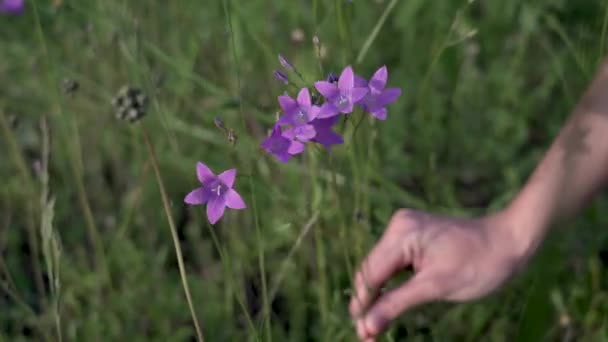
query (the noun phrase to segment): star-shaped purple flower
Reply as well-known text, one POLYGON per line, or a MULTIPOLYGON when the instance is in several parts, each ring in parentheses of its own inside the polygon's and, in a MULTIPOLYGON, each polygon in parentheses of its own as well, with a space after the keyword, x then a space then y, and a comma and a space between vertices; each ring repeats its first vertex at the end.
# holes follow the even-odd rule
POLYGON ((208 219, 211 224, 215 224, 223 215, 226 207, 233 209, 245 209, 246 205, 241 197, 233 188, 236 176, 236 169, 230 169, 223 172, 217 176, 204 164, 198 161, 197 166, 197 177, 202 186, 190 192, 185 198, 184 202, 190 205, 198 205, 207 204, 206 210, 208 219))
MULTIPOLYGON (((385 107, 396 100, 401 94, 401 89, 397 88, 389 88, 385 89, 388 76, 388 72, 386 66, 383 66, 375 72, 370 81, 366 85, 369 89, 368 93, 359 103, 365 111, 369 112, 371 115, 380 120, 385 120, 387 116, 387 111, 385 107)), ((360 85, 365 81, 364 79, 357 77, 354 84, 360 85)))
POLYGON ((296 100, 292 99, 290 96, 282 95, 278 97, 278 101, 285 114, 276 122, 280 125, 302 126, 307 124, 318 116, 320 108, 318 106, 312 105, 310 93, 308 88, 302 88, 299 92, 296 100))
POLYGON ((24 0, 0 0, 0 13, 15 14, 21 14, 24 8, 24 0))
POLYGON ((285 163, 294 155, 299 154, 303 152, 305 147, 303 143, 290 138, 284 136, 280 126, 277 124, 273 129, 271 135, 262 142, 261 146, 269 153, 275 156, 281 162, 285 163))
POLYGON ((339 78, 337 85, 326 81, 321 81, 315 82, 315 88, 328 100, 322 105, 318 118, 328 118, 342 113, 347 114, 353 112, 354 104, 361 100, 369 91, 367 87, 355 87, 355 76, 351 66, 349 66, 344 69, 339 78))

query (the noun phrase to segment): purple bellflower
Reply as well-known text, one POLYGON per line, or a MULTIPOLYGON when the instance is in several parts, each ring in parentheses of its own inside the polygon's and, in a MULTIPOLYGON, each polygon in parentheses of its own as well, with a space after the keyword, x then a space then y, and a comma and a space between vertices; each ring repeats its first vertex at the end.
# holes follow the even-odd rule
POLYGON ((22 13, 25 5, 23 0, 0 0, 0 13, 13 14, 18 14, 22 13))
POLYGON ((290 71, 294 70, 294 67, 286 58, 279 54, 278 57, 279 62, 286 70, 290 71))
POLYGON ((385 120, 387 116, 387 111, 385 107, 396 100, 401 94, 401 89, 397 88, 385 88, 387 83, 388 73, 386 66, 384 66, 376 71, 368 83, 362 78, 356 76, 355 84, 361 87, 364 81, 369 89, 368 93, 359 103, 363 109, 379 120, 385 120))
POLYGON ((354 104, 360 101, 369 91, 367 87, 355 87, 355 76, 351 66, 347 66, 340 75, 337 85, 326 81, 321 81, 315 82, 315 88, 328 100, 322 105, 318 118, 328 118, 342 113, 347 114, 353 112, 354 104))
POLYGON ((319 115, 320 108, 318 106, 312 105, 311 97, 308 88, 302 88, 299 92, 296 100, 286 95, 282 95, 278 97, 278 101, 285 114, 278 120, 277 124, 284 125, 301 126, 306 125, 313 120, 319 115))
POLYGON ((197 162, 197 177, 202 186, 190 192, 185 198, 184 202, 190 205, 198 205, 207 204, 206 210, 208 219, 211 224, 215 224, 223 215, 226 207, 233 209, 245 209, 246 205, 241 197, 233 188, 236 176, 236 169, 230 169, 223 172, 216 176, 204 163, 197 162))
POLYGON ((303 143, 295 140, 291 138, 284 136, 280 126, 277 124, 273 129, 271 135, 262 142, 261 147, 265 149, 269 153, 275 156, 281 162, 285 163, 294 155, 299 154, 303 152, 305 147, 303 143))
POLYGON ((274 78, 278 81, 284 83, 285 85, 289 84, 289 80, 287 76, 282 72, 278 70, 275 70, 274 73, 274 78))

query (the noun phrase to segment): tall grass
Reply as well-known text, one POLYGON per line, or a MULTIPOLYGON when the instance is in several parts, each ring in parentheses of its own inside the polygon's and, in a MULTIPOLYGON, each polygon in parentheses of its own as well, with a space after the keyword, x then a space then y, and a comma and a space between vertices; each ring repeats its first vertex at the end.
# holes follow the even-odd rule
MULTIPOLYGON (((392 212, 402 206, 446 214, 473 216, 504 206, 524 181, 578 99, 606 48, 607 7, 603 1, 571 2, 549 0, 504 2, 395 0, 375 1, 228 1, 130 2, 93 0, 53 2, 30 1, 25 15, 0 19, 0 173, 0 341, 45 340, 147 340, 268 341, 353 341, 355 335, 347 309, 353 272, 379 236, 392 212), (351 64, 366 78, 379 66, 388 65, 390 85, 403 88, 403 95, 389 110, 389 120, 380 123, 356 112, 338 126, 347 142, 329 152, 315 148, 283 165, 258 148, 276 118, 276 96, 287 90, 272 77, 280 53, 295 63, 303 79, 293 77, 292 83, 312 82, 351 64), (229 211, 217 226, 208 225, 203 211, 183 204, 184 195, 196 186, 195 161, 202 161, 216 170, 238 168, 236 187, 248 203, 247 211, 229 211), (142 128, 114 119, 110 98, 125 84, 141 88, 151 100, 142 128), (234 145, 213 123, 219 117, 237 136, 234 145), (61 90, 63 78, 79 82, 73 95, 61 90)), ((606 254, 608 238, 605 197, 598 199, 572 226, 553 235, 527 272, 501 292, 479 302, 460 305, 433 304, 405 314, 382 339, 386 340, 490 341, 558 339, 597 341, 608 339, 606 254)))

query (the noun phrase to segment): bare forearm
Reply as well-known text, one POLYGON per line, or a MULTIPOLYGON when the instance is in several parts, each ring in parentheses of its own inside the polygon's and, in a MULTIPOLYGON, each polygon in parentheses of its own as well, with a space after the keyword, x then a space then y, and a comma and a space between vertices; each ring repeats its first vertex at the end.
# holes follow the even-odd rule
POLYGON ((512 231, 521 253, 530 255, 540 242, 548 228, 561 219, 567 218, 575 213, 598 191, 605 185, 608 179, 608 60, 606 60, 599 69, 597 74, 570 118, 520 193, 506 210, 513 221, 512 231))

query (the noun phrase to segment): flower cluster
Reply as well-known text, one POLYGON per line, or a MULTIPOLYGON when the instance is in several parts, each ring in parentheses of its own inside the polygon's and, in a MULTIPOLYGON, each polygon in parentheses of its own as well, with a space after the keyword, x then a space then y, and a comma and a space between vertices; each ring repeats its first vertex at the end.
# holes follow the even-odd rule
MULTIPOLYGON (((311 96, 310 90, 306 87, 300 89, 295 99, 287 95, 278 96, 278 102, 283 113, 276 122, 269 137, 262 142, 261 147, 274 156, 281 162, 286 162, 292 157, 303 152, 306 144, 311 142, 318 143, 329 149, 334 145, 343 143, 342 137, 331 129, 338 121, 340 115, 349 115, 358 107, 380 120, 385 120, 387 116, 386 106, 393 102, 400 96, 401 92, 400 88, 386 88, 388 69, 384 66, 377 70, 369 81, 355 74, 351 66, 347 66, 337 78, 332 72, 326 80, 314 82, 314 88, 323 98, 322 104, 316 93, 311 96)), ((279 55, 279 61, 285 70, 297 72, 295 68, 287 59, 279 55)), ((275 71, 274 75, 277 80, 285 84, 289 84, 289 80, 286 74, 280 71, 275 71)))
MULTIPOLYGON (((275 124, 270 135, 261 143, 261 147, 282 162, 286 162, 305 150, 306 144, 319 143, 329 150, 331 146, 344 143, 343 138, 332 129, 342 115, 349 115, 358 107, 378 120, 385 120, 387 116, 386 106, 395 101, 401 94, 400 88, 386 88, 388 72, 385 66, 377 70, 369 81, 355 74, 351 66, 347 66, 338 77, 331 72, 325 80, 315 82, 313 95, 308 87, 300 88, 295 99, 286 94, 277 97, 282 112, 275 124)), ((226 207, 233 209, 245 209, 246 205, 241 197, 233 188, 237 170, 231 169, 223 172, 217 176, 200 161, 197 165, 197 174, 201 186, 188 194, 183 201, 190 205, 207 205, 207 215, 210 223, 215 224, 223 215, 226 207)), ((296 73, 300 79, 305 80, 294 66, 284 56, 279 56, 279 61, 285 71, 296 73)), ((292 85, 287 74, 281 71, 275 71, 274 76, 278 81, 286 85, 292 85)), ((224 131, 228 130, 222 121, 216 118, 214 121, 216 126, 224 131)))

